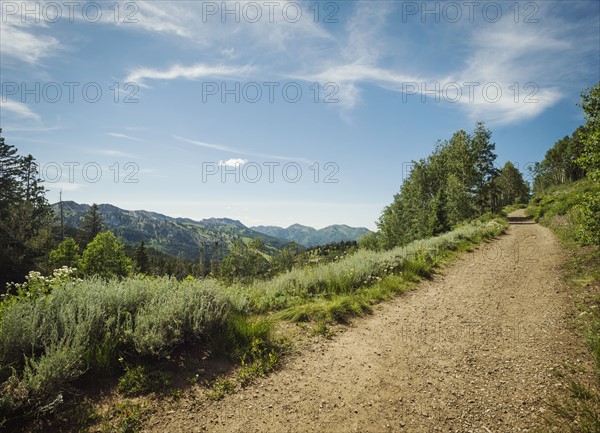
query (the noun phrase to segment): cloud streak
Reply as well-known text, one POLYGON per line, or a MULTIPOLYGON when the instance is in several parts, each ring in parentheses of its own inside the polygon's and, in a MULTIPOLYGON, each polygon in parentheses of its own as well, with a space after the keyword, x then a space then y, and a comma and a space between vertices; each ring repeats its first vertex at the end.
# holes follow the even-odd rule
POLYGON ((110 132, 106 134, 111 137, 118 138, 132 141, 141 142, 145 142, 145 140, 138 138, 126 134, 110 132))
POLYGON ((176 135, 172 137, 186 143, 194 145, 199 147, 222 151, 239 155, 259 157, 259 158, 270 159, 293 162, 301 162, 309 165, 314 163, 314 161, 303 157, 292 157, 280 155, 255 152, 243 150, 228 146, 219 144, 206 143, 201 141, 193 140, 176 135))
POLYGON ((34 120, 37 121, 41 120, 40 116, 31 110, 26 104, 19 102, 13 101, 9 99, 0 100, 0 109, 8 111, 12 113, 21 118, 34 120))
POLYGON ((256 69, 250 65, 242 66, 234 66, 218 65, 214 66, 203 64, 195 64, 190 66, 175 65, 163 70, 148 68, 138 68, 133 71, 125 78, 125 82, 131 82, 147 88, 144 80, 170 80, 181 79, 194 80, 207 77, 218 78, 233 78, 246 76, 256 69))

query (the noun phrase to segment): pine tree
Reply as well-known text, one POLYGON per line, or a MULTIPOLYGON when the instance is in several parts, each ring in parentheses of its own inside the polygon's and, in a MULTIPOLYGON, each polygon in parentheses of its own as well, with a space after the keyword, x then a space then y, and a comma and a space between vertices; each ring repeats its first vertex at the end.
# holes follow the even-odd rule
POLYGON ((145 244, 144 240, 141 240, 135 250, 135 257, 137 269, 138 273, 147 274, 149 273, 149 260, 147 248, 145 244))
POLYGON ((4 137, 0 136, 0 290, 4 289, 5 283, 12 281, 22 281, 27 272, 41 267, 43 260, 50 248, 51 240, 51 232, 50 227, 52 210, 45 197, 45 190, 39 177, 38 167, 31 155, 24 157, 18 155, 18 150, 13 146, 6 144, 4 137))
POLYGON ((490 141, 492 135, 490 130, 486 128, 483 122, 477 122, 474 133, 472 138, 470 151, 473 159, 475 174, 473 189, 476 205, 480 215, 488 211, 495 211, 493 204, 495 200, 494 196, 493 181, 499 172, 495 167, 494 162, 496 158, 495 149, 495 144, 490 141))
POLYGON ((104 226, 103 222, 103 218, 98 205, 95 203, 91 205, 88 211, 84 217, 81 232, 81 239, 84 244, 87 244, 93 240, 97 235, 103 231, 104 226))

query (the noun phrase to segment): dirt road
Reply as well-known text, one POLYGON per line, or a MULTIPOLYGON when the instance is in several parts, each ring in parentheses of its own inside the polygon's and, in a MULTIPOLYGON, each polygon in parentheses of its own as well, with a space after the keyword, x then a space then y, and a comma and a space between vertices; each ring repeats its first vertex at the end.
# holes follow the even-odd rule
POLYGON ((319 340, 277 372, 249 387, 218 402, 203 402, 193 407, 183 404, 152 416, 146 424, 146 431, 159 432, 429 432, 506 433, 532 431, 541 425, 548 398, 565 393, 561 371, 565 365, 587 368, 588 357, 582 343, 569 329, 567 316, 568 293, 561 283, 559 268, 563 258, 556 239, 548 229, 526 221, 513 221, 506 234, 466 254, 432 280, 422 284, 414 291, 377 307, 373 315, 356 321, 350 328, 330 341, 319 340))

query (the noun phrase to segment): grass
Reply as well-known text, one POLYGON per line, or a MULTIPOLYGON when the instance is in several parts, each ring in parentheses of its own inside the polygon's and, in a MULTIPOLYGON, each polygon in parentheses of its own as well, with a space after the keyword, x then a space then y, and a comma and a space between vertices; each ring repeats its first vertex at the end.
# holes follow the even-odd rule
MULTIPOLYGON (((526 212, 542 224, 552 229, 558 236, 569 256, 564 269, 564 280, 572 292, 572 297, 577 300, 575 325, 586 342, 595 365, 595 376, 590 384, 574 380, 569 381, 569 396, 563 400, 551 402, 552 415, 549 421, 564 432, 575 433, 600 433, 600 249, 598 245, 585 245, 580 235, 578 214, 584 194, 594 192, 600 195, 600 184, 585 180, 550 188, 545 194, 533 198, 526 212)), ((566 379, 567 377, 561 370, 552 374, 566 379)))
POLYGON ((145 364, 141 364, 133 367, 125 366, 125 372, 118 380, 117 388, 122 395, 129 396, 137 396, 164 390, 170 386, 172 382, 172 375, 157 368, 153 368, 145 364))
MULTIPOLYGON (((94 375, 118 375, 117 388, 124 397, 164 391, 170 387, 171 379, 160 367, 176 351, 186 347, 205 347, 210 353, 236 359, 240 366, 234 377, 211 383, 208 397, 220 398, 232 390, 228 379, 241 388, 276 368, 289 343, 273 336, 274 324, 280 320, 318 323, 314 330, 321 335, 330 336, 329 324, 345 323, 353 317, 370 313, 373 304, 392 297, 407 290, 422 278, 430 276, 436 266, 458 252, 470 248, 478 242, 499 235, 507 226, 506 220, 474 221, 443 235, 390 250, 377 252, 361 250, 335 261, 292 270, 268 280, 228 286, 211 279, 178 281, 172 278, 136 277, 108 281, 97 279, 76 280, 61 276, 50 281, 34 275, 15 295, 5 298, 0 306, 0 427, 4 421, 10 426, 22 425, 22 421, 57 411, 73 394, 79 381, 94 375)), ((133 405, 122 408, 117 417, 125 420, 121 426, 112 426, 118 431, 137 431, 138 410, 133 405)))

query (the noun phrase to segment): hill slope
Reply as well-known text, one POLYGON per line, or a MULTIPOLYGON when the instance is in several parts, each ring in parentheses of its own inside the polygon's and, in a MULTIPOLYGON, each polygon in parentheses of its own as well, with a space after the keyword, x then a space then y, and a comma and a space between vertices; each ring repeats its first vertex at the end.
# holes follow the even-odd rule
POLYGON ((571 295, 562 285, 561 266, 564 258, 556 239, 548 229, 524 220, 520 210, 507 234, 463 256, 452 266, 411 293, 379 306, 373 315, 360 319, 345 332, 331 340, 311 340, 304 351, 278 372, 218 401, 202 400, 196 387, 194 397, 180 399, 168 414, 158 406, 146 423, 148 432, 220 431, 225 432, 351 432, 428 432, 437 431, 512 432, 543 428, 548 412, 548 400, 565 398, 574 374, 587 383, 592 380, 591 357, 572 329, 568 316, 571 295))
POLYGON ((345 225, 332 225, 319 230, 298 224, 295 224, 285 228, 274 226, 261 226, 251 227, 252 230, 271 236, 277 237, 289 241, 294 241, 302 246, 309 247, 344 241, 353 241, 357 240, 370 230, 363 227, 356 228, 345 225))
MULTIPOLYGON (((144 239, 148 246, 165 253, 173 255, 181 254, 186 259, 197 259, 200 255, 200 251, 202 247, 207 255, 211 254, 216 241, 218 241, 221 255, 226 254, 235 240, 240 239, 246 242, 256 238, 261 238, 265 245, 267 254, 271 254, 283 248, 288 242, 253 230, 243 225, 240 221, 224 218, 213 218, 196 221, 186 218, 174 218, 157 213, 143 210, 125 210, 109 204, 101 204, 99 207, 106 227, 122 238, 126 244, 133 245, 144 239)), ((90 206, 86 204, 80 204, 67 200, 63 205, 64 218, 66 227, 80 228, 83 218, 90 206)), ((55 202, 52 206, 58 219, 60 212, 60 204, 55 202)))

